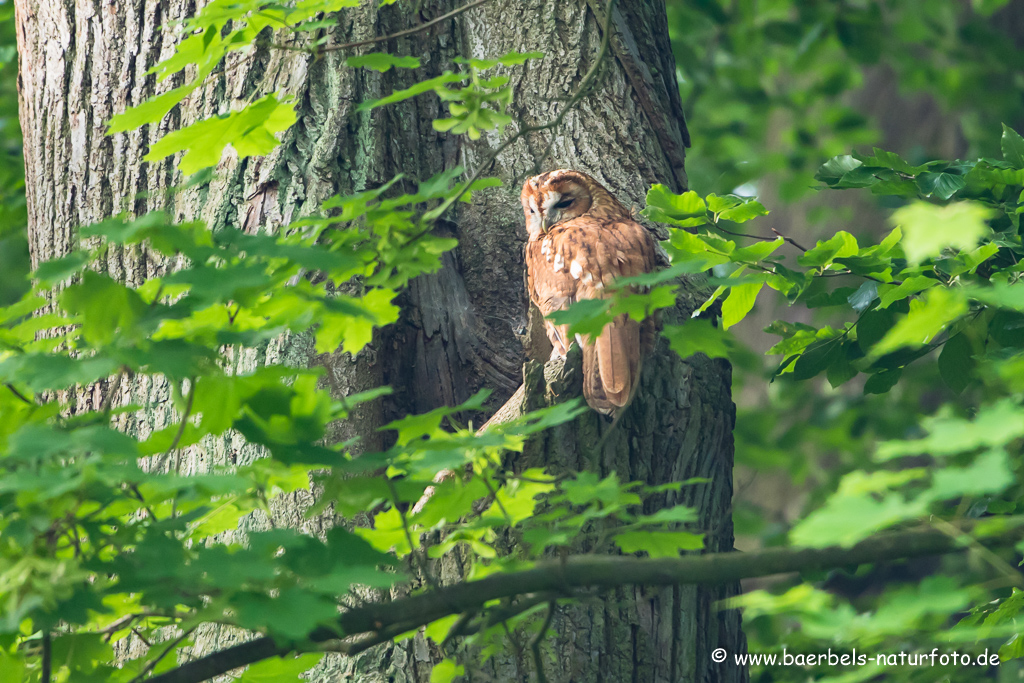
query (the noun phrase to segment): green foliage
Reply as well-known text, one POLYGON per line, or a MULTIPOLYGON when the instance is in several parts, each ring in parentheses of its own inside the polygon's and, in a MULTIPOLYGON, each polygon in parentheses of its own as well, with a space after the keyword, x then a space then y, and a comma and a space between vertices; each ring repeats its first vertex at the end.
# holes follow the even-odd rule
POLYGON ((176 153, 185 152, 179 163, 180 170, 186 175, 218 164, 225 147, 230 144, 240 158, 265 155, 279 144, 273 135, 288 129, 296 120, 293 103, 280 101, 272 95, 264 97, 239 111, 193 124, 187 128, 169 133, 153 146, 145 157, 145 161, 158 161, 176 153))
MULTIPOLYGON (((296 651, 311 649, 310 634, 350 637, 339 625, 338 606, 430 575, 427 562, 457 548, 469 579, 527 569, 555 552, 623 552, 656 558, 703 550, 706 532, 692 507, 659 505, 694 480, 653 487, 586 472, 517 471, 507 463, 533 436, 581 415, 579 402, 548 406, 479 433, 457 426, 455 416, 482 410, 486 396, 391 422, 381 453, 326 441, 332 425, 388 392, 387 386, 340 399, 324 391, 321 372, 270 364, 241 375, 231 360, 283 335, 308 337, 318 353, 357 353, 400 314, 398 298, 411 279, 436 270, 456 241, 434 235, 433 225, 457 200, 498 184, 495 178, 460 184, 463 168, 453 168, 400 195, 396 182, 326 201, 320 211, 266 235, 173 222, 160 213, 113 218, 82 229, 84 247, 38 267, 34 291, 4 290, 0 327, 0 679, 41 681, 42 650, 48 648, 57 680, 135 681, 172 669, 201 623, 221 623, 261 633, 296 651), (312 483, 320 495, 309 514, 336 512, 355 522, 313 536, 295 529, 262 527, 274 497, 308 489, 312 483), (114 426, 149 421, 158 405, 96 405, 82 396, 130 380, 164 386, 177 420, 142 434, 114 426), (137 244, 179 266, 134 288, 102 271, 111 248, 137 244), (177 464, 182 450, 236 438, 266 457, 183 477, 177 464), (114 644, 134 633, 154 646, 116 668, 114 644)), ((772 411, 740 417, 736 431, 740 461, 786 472, 797 485, 819 480, 795 524, 770 527, 738 503, 737 527, 754 526, 772 543, 814 547, 853 544, 880 530, 925 522, 955 535, 954 521, 986 515, 976 538, 1002 533, 1020 507, 1021 391, 1024 387, 1024 296, 1019 292, 1024 138, 1003 125, 999 159, 913 163, 891 152, 838 154, 868 138, 869 124, 840 102, 870 65, 886 57, 904 79, 923 81, 954 108, 976 99, 975 125, 1021 112, 1013 94, 989 85, 978 69, 1013 72, 1021 58, 996 39, 953 54, 943 69, 900 45, 940 54, 956 31, 993 32, 954 2, 911 3, 901 0, 882 7, 867 3, 672 4, 685 100, 698 144, 688 165, 702 194, 652 186, 643 215, 669 226, 669 269, 617 283, 605 300, 580 302, 552 318, 581 334, 596 334, 617 315, 642 319, 674 305, 678 276, 702 276, 714 289, 693 319, 664 326, 674 352, 747 362, 734 330, 772 293, 830 320, 773 321, 772 411), (737 186, 775 171, 785 198, 799 197, 812 183, 812 168, 825 189, 867 189, 893 206, 893 230, 881 241, 839 229, 806 249, 783 237, 754 237, 768 209, 737 186), (782 112, 785 153, 750 149, 782 112), (947 404, 925 416, 919 406, 939 377, 949 388, 947 404), (824 378, 833 389, 827 400, 810 404, 796 388, 824 378), (822 451, 842 453, 840 467, 817 467, 822 451)), ((990 574, 1020 584, 1014 569, 979 551, 988 566, 933 576, 857 602, 800 582, 740 598, 753 637, 809 648, 822 641, 855 647, 924 649, 937 642, 994 642, 1005 660, 1024 654, 1014 621, 1024 604, 1020 590, 991 592, 990 574)), ((354 0, 213 1, 183 23, 175 54, 150 69, 159 82, 178 74, 185 83, 113 117, 110 134, 158 122, 219 72, 231 54, 260 47, 322 53, 340 11, 358 5, 354 0)), ((147 160, 175 159, 183 175, 216 166, 229 146, 240 157, 269 154, 295 120, 294 102, 282 93, 251 92, 242 106, 169 133, 152 145, 147 160)), ((359 105, 362 112, 430 93, 448 105, 449 117, 433 121, 434 130, 477 139, 510 123, 509 71, 543 55, 513 53, 494 59, 458 59, 454 70, 359 105)), ((267 660, 241 673, 241 681, 299 680, 321 654, 267 660)), ((0 171, 0 239, 24 222, 20 171, 0 171)), ((490 654, 507 631, 536 619, 535 609, 482 626, 468 641, 490 654)), ((346 57, 348 68, 418 69, 420 58, 373 52, 346 57)), ((452 614, 424 626, 425 635, 441 647, 456 636, 463 617, 452 614)), ((468 671, 459 651, 434 667, 431 681, 452 681, 468 671)), ((973 3, 986 16, 1003 4, 997 0, 973 3)), ((0 63, 10 60, 10 36, 2 37, 0 63)), ((12 69, 2 69, 0 88, 13 88, 12 69)), ((18 137, 0 125, 0 143, 18 137)))
POLYGON ((26 210, 24 191, 24 165, 21 148, 21 132, 18 124, 17 71, 17 51, 13 4, 5 4, 0 7, 0 305, 9 305, 20 299, 29 286, 27 278, 29 270, 28 244, 25 232, 26 210))
MULTIPOLYGON (((246 375, 233 372, 229 356, 282 334, 311 334, 320 350, 357 352, 370 341, 373 330, 394 321, 398 310, 390 301, 412 276, 439 268, 439 256, 455 242, 433 236, 425 207, 455 196, 455 171, 421 183, 417 194, 383 198, 387 187, 327 201, 323 215, 306 217, 271 235, 249 235, 229 228, 210 233, 202 224, 172 224, 159 214, 109 220, 82 230, 94 244, 42 269, 40 283, 70 280, 57 299, 59 313, 31 317, 48 299, 36 295, 0 311, 5 349, 0 356, 1 466, 0 505, 0 629, 7 642, 29 645, 61 622, 74 639, 101 632, 123 638, 131 629, 159 641, 169 624, 187 633, 206 620, 262 631, 285 643, 300 643, 314 628, 336 628, 338 600, 358 587, 387 588, 408 577, 405 561, 462 547, 476 574, 522 566, 555 546, 575 546, 596 527, 623 550, 663 556, 702 547, 701 534, 680 529, 696 517, 685 506, 643 515, 641 496, 664 492, 582 473, 566 480, 538 470, 515 475, 503 469, 503 453, 521 451, 528 436, 573 418, 582 411, 574 402, 537 410, 478 435, 469 429, 442 430, 445 417, 482 408, 483 394, 463 405, 403 418, 387 426, 397 434, 390 450, 351 457, 349 444, 323 444, 328 426, 382 391, 333 400, 319 385, 319 372, 268 365, 246 375), (111 428, 111 405, 73 408, 74 388, 105 379, 146 376, 169 385, 179 420, 141 439, 111 428), (317 505, 353 515, 375 511, 372 527, 333 528, 320 538, 281 528, 249 533, 243 541, 233 533, 242 519, 258 511, 269 512, 270 498, 309 487, 312 476, 324 491, 317 505), (102 260, 110 245, 144 244, 163 257, 181 259, 182 267, 133 289, 87 267, 102 260), (181 476, 174 465, 179 451, 232 430, 268 455, 238 468, 218 466, 201 475, 181 476), (514 528, 528 542, 509 556, 502 534, 514 528), (444 541, 425 550, 420 539, 425 532, 439 532, 444 541), (356 282, 362 295, 343 294, 356 282), (433 482, 444 471, 453 473, 439 485, 433 482)), ((109 646, 89 650, 79 643, 75 656, 54 660, 71 677, 96 675, 123 682, 172 660, 161 646, 117 671, 109 646)), ((266 663, 246 673, 244 680, 284 680, 311 667, 313 659, 266 663)), ((10 666, 38 672, 38 659, 15 648, 10 666)), ((117 408, 145 420, 153 405, 117 408)))
MULTIPOLYGON (((283 3, 216 1, 208 4, 180 27, 186 37, 178 43, 175 53, 149 70, 161 81, 181 72, 192 74, 185 84, 145 101, 112 118, 107 134, 123 132, 158 122, 203 85, 231 53, 250 49, 258 42, 271 48, 300 49, 318 56, 327 38, 324 29, 337 25, 336 11, 357 6, 358 0, 305 0, 283 3), (299 37, 299 47, 270 43, 259 37, 274 32, 299 37), (325 37, 309 40, 301 36, 320 32, 325 37)), ((293 100, 271 93, 254 101, 255 92, 239 109, 198 121, 163 136, 151 148, 146 161, 158 161, 183 152, 177 167, 186 175, 217 165, 226 147, 231 147, 239 157, 267 155, 278 143, 277 136, 296 122, 293 100)), ((369 110, 432 92, 449 104, 450 117, 432 122, 436 131, 467 135, 473 140, 479 139, 483 131, 502 130, 513 119, 504 112, 512 98, 508 75, 482 76, 482 72, 499 67, 514 67, 543 56, 541 52, 522 53, 512 52, 494 59, 457 59, 467 70, 458 74, 450 71, 381 98, 361 103, 360 110, 369 110), (464 87, 452 89, 448 86, 469 81, 464 87)), ((375 52, 346 58, 346 66, 386 72, 393 67, 415 69, 420 66, 419 58, 375 52)))
MULTIPOLYGON (((694 147, 686 155, 691 188, 702 194, 730 192, 747 183, 771 185, 786 202, 804 198, 814 185, 812 177, 821 160, 859 146, 877 144, 884 130, 900 142, 918 128, 915 98, 927 94, 961 126, 972 156, 990 156, 999 152, 990 133, 1002 122, 1021 122, 1024 111, 1014 80, 1024 64, 1024 55, 1016 48, 1013 21, 989 16, 1005 4, 1002 0, 972 2, 973 11, 957 0, 935 0, 924 5, 913 0, 889 0, 885 2, 800 3, 787 0, 745 3, 709 2, 667 2, 670 28, 684 110, 694 147), (891 109, 866 105, 865 89, 889 99, 896 88, 909 104, 895 117, 883 114, 891 109), (905 121, 905 129, 892 133, 893 118, 905 121)), ((958 184, 957 173, 939 177, 927 176, 922 183, 958 184)), ((906 140, 908 153, 927 138, 906 140)))
MULTIPOLYGON (((807 422, 797 417, 784 433, 768 421, 787 413, 781 404, 764 413, 762 423, 747 415, 737 424, 738 455, 761 469, 786 469, 797 483, 814 468, 813 450, 801 458, 790 449, 816 443, 849 455, 849 465, 820 473, 832 484, 814 489, 809 505, 786 533, 791 546, 850 546, 884 529, 924 522, 957 534, 950 521, 987 514, 995 520, 1019 510, 1021 445, 1024 432, 1019 395, 1024 339, 1017 332, 1024 306, 1018 284, 1024 251, 1020 235, 1024 176, 1019 176, 1021 137, 1004 125, 1002 158, 911 165, 897 155, 876 148, 870 157, 857 154, 835 157, 821 166, 816 178, 832 189, 860 188, 899 200, 890 220, 896 227, 876 244, 841 230, 807 248, 776 238, 758 237, 756 216, 764 213, 757 202, 688 193, 675 196, 659 185, 651 188, 645 215, 670 226, 666 246, 675 272, 707 272, 708 282, 718 286, 701 308, 721 300, 722 328, 732 327, 749 313, 764 284, 791 302, 827 314, 830 326, 774 321, 765 331, 782 338, 767 353, 782 357, 772 376, 798 401, 808 399, 794 384, 825 377, 831 386, 853 389, 829 395, 822 407, 833 412, 807 422), (914 391, 935 391, 916 377, 923 374, 947 385, 949 402, 931 416, 921 414, 914 391), (758 240, 742 247, 733 239, 741 235, 727 213, 750 205, 743 234, 758 240), (884 401, 869 411, 868 396, 884 401)), ((739 600, 754 634, 767 627, 794 652, 794 627, 805 652, 824 650, 815 638, 849 647, 929 650, 955 636, 942 624, 973 604, 980 615, 995 596, 972 585, 977 571, 960 580, 939 576, 922 583, 920 592, 898 587, 880 599, 851 605, 832 595, 798 583, 783 594, 754 593, 739 600)), ((738 340, 700 318, 665 330, 673 349, 685 356, 701 351, 712 357, 737 356, 738 340)), ((955 639, 984 641, 1007 658, 1019 656, 1006 628, 979 633, 960 626, 955 639)), ((986 556, 992 571, 1015 583, 1020 575, 1001 560, 986 556)), ((870 668, 861 671, 866 681, 880 672, 870 668)), ((796 404, 792 409, 805 414, 809 406, 796 404)))
MULTIPOLYGON (((55 680, 135 681, 172 669, 202 623, 231 625, 271 636, 279 645, 302 652, 314 632, 348 636, 338 622, 338 605, 373 589, 390 589, 424 571, 425 561, 459 547, 470 577, 527 568, 554 548, 577 548, 599 532, 601 547, 665 557, 704 546, 692 508, 680 506, 645 515, 644 502, 667 491, 581 473, 577 477, 508 469, 506 454, 521 452, 530 436, 575 418, 583 411, 576 401, 536 410, 480 433, 441 424, 483 407, 484 393, 459 406, 401 418, 387 426, 389 449, 355 456, 357 443, 327 443, 330 426, 389 391, 387 386, 339 399, 324 390, 322 372, 269 363, 242 374, 231 360, 284 336, 309 337, 317 353, 358 353, 400 315, 396 299, 412 278, 435 271, 456 241, 433 233, 434 223, 456 200, 501 184, 492 178, 460 184, 461 166, 419 183, 415 193, 399 193, 397 182, 325 201, 320 210, 266 235, 171 221, 166 215, 118 216, 80 229, 82 247, 38 267, 34 290, 0 310, 0 652, 2 675, 30 681, 42 680, 42 651, 48 647, 55 680), (332 527, 320 536, 264 524, 274 498, 313 486, 321 493, 310 515, 331 510, 370 524, 332 527), (140 247, 175 267, 137 287, 126 286, 101 269, 113 248, 140 247), (212 464, 203 474, 181 475, 180 454, 227 438, 263 454, 245 465, 212 464), (112 393, 128 380, 167 388, 152 399, 174 407, 175 420, 142 432, 114 426, 151 421, 157 404, 115 406, 112 393), (112 644, 130 636, 153 645, 127 662, 116 657, 112 644), (100 405, 77 400, 85 388, 104 386, 112 396, 100 405), (525 541, 509 551, 509 536, 525 541)), ((245 50, 270 33, 305 36, 337 22, 331 13, 356 4, 348 0, 285 4, 216 0, 180 27, 185 36, 174 54, 152 69, 159 81, 183 72, 191 80, 112 119, 110 134, 158 121, 213 74, 231 52, 245 50)), ((295 119, 294 103, 283 95, 254 93, 243 106, 166 134, 149 148, 148 162, 173 157, 184 175, 217 165, 228 146, 240 157, 269 154, 295 119)), ((508 76, 483 72, 518 67, 541 53, 511 54, 492 60, 458 60, 465 72, 448 73, 362 106, 365 110, 431 91, 448 103, 451 118, 434 122, 436 130, 476 137, 507 124, 508 76)), ((240 674, 242 682, 298 680, 322 655, 268 659, 240 674)), ((609 313, 642 316, 674 302, 673 287, 663 285, 610 303, 609 313)), ((347 67, 381 70, 419 67, 418 58, 372 53, 347 58, 347 67)), ((454 680, 466 667, 448 658, 434 669, 432 680, 454 680)), ((448 616, 425 627, 430 638, 444 638, 454 623, 448 616)), ((495 622, 476 637, 490 639, 503 627, 495 622)), ((528 623, 533 613, 512 616, 511 625, 528 623)))

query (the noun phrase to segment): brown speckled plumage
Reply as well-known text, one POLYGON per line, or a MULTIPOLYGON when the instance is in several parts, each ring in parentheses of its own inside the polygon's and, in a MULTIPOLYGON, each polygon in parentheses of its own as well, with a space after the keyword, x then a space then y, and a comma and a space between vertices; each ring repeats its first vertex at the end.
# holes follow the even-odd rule
MULTIPOLYGON (((655 270, 655 248, 651 234, 631 218, 630 212, 593 178, 578 171, 558 170, 536 176, 525 182, 521 197, 529 235, 525 253, 529 294, 532 301, 545 316, 580 300, 607 297, 606 287, 619 278, 635 276, 655 270)), ((638 380, 642 358, 653 338, 653 321, 637 322, 621 314, 607 325, 595 341, 587 337, 577 338, 583 350, 584 378, 584 396, 591 407, 604 414, 613 414, 626 405, 638 380)), ((571 343, 566 326, 558 326, 546 320, 545 326, 555 354, 563 357, 571 343)))

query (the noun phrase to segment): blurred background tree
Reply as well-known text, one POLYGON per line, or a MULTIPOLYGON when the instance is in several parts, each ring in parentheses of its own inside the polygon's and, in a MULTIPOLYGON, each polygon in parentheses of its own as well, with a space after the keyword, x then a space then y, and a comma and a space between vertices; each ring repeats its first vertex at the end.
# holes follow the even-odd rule
MULTIPOLYGON (((826 159, 855 150, 869 154, 874 146, 898 153, 915 165, 936 159, 999 158, 1001 122, 1021 131, 1024 119, 1024 3, 978 0, 793 1, 789 0, 669 0, 668 12, 682 98, 693 145, 686 162, 691 188, 701 195, 733 193, 758 197, 771 211, 753 230, 762 237, 781 233, 809 246, 841 229, 874 243, 890 228, 885 215, 904 200, 869 192, 823 193, 813 175, 826 159)), ((738 404, 734 515, 740 550, 782 544, 792 525, 821 503, 843 475, 867 465, 877 441, 911 435, 922 417, 943 406, 968 415, 983 397, 976 387, 958 395, 943 384, 935 363, 913 365, 889 393, 871 394, 856 380, 834 390, 824 378, 797 382, 787 374, 770 381, 780 358, 760 355, 779 339, 762 330, 778 318, 824 325, 834 321, 832 309, 790 308, 781 297, 762 296, 754 312, 732 331, 754 352, 734 357, 734 399, 738 404)), ((920 580, 942 566, 950 573, 970 574, 972 569, 962 557, 877 567, 870 572, 807 577, 869 612, 877 595, 920 580)), ((798 616, 747 609, 744 622, 752 653, 788 645, 791 651, 815 651, 839 630, 808 628, 798 616)), ((955 679, 939 678, 936 670, 895 668, 889 672, 861 670, 840 680, 988 680, 987 670, 960 671, 955 679)), ((837 680, 821 670, 817 679, 801 668, 753 668, 752 680, 837 680)), ((776 594, 801 583, 798 579, 781 582, 750 581, 744 589, 769 586, 776 594)), ((817 602, 804 594, 808 611, 842 612, 835 602, 817 602)), ((1001 681, 1017 674, 1013 664, 1004 663, 1001 681)), ((839 279, 835 285, 860 285, 856 278, 839 279)), ((903 647, 915 637, 908 632, 903 647)))
POLYGON ((25 231, 26 219, 24 189, 24 165, 21 150, 21 136, 18 117, 17 76, 17 53, 14 22, 14 9, 11 3, 2 3, 0 7, 0 306, 7 305, 17 300, 28 288, 26 277, 29 271, 28 243, 25 231))

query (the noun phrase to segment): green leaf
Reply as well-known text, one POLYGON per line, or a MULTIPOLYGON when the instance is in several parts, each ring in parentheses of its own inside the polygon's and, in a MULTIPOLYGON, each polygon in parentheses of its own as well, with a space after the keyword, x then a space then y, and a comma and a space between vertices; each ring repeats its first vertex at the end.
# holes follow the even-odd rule
POLYGON ((977 364, 973 356, 973 346, 966 333, 962 332, 950 338, 943 346, 938 358, 938 366, 941 377, 948 387, 955 393, 960 394, 973 379, 973 374, 977 364))
POLYGON ((1007 454, 1003 448, 997 446, 981 454, 968 467, 956 467, 944 466, 935 470, 931 486, 921 496, 931 501, 943 501, 967 495, 980 496, 998 494, 1015 482, 1015 477, 1009 465, 1007 454))
POLYGON ((862 166, 862 162, 849 155, 843 155, 834 157, 821 166, 813 177, 817 180, 825 182, 830 185, 836 184, 847 173, 862 166))
POLYGON ((727 330, 734 325, 740 322, 752 309, 756 302, 757 296, 763 286, 762 282, 737 285, 730 288, 730 293, 722 305, 722 313, 723 329, 727 330))
POLYGON ((730 195, 718 196, 715 194, 708 194, 706 199, 708 210, 717 215, 727 210, 740 205, 745 200, 737 195, 730 195))
POLYGON ((663 335, 669 340, 670 348, 678 354, 681 358, 685 359, 697 353, 702 353, 711 358, 728 358, 735 342, 732 335, 715 326, 711 320, 704 318, 694 318, 680 325, 665 325, 663 335))
POLYGON ((304 655, 294 656, 288 655, 278 658, 267 659, 250 666, 239 678, 235 679, 235 683, 286 683, 294 681, 303 681, 301 675, 316 666, 326 655, 317 653, 309 653, 304 655))
POLYGON ((466 63, 475 69, 480 70, 486 70, 500 65, 509 66, 515 66, 520 65, 531 59, 538 59, 543 57, 544 53, 536 51, 524 53, 512 51, 498 58, 492 59, 473 59, 457 58, 453 61, 457 63, 466 63))
POLYGON ((798 258, 798 263, 805 267, 820 267, 828 265, 838 258, 858 255, 859 249, 856 238, 848 232, 840 231, 831 238, 824 241, 820 241, 812 248, 798 258))
POLYGON ((891 220, 902 227, 904 237, 902 242, 908 261, 915 265, 927 259, 939 256, 943 249, 951 247, 960 250, 972 250, 989 231, 986 221, 994 215, 994 210, 975 202, 960 202, 944 206, 938 206, 918 201, 895 211, 891 220))
POLYGON ((924 439, 889 441, 878 444, 877 459, 883 460, 924 453, 940 456, 965 452, 981 448, 998 448, 1024 435, 1024 413, 1014 399, 1008 398, 981 408, 973 420, 943 415, 926 418, 922 421, 922 426, 928 434, 924 439))
POLYGON ((648 192, 646 198, 646 207, 642 213, 651 220, 673 224, 682 227, 691 227, 703 224, 707 221, 705 217, 707 208, 704 201, 696 192, 690 191, 677 195, 673 193, 664 185, 654 184, 648 192))
POLYGON ((179 166, 183 174, 191 174, 203 168, 215 166, 219 163, 225 147, 231 145, 240 157, 259 156, 267 154, 279 144, 274 135, 287 129, 296 121, 294 102, 281 102, 273 95, 268 95, 236 112, 200 121, 180 130, 169 133, 151 146, 149 153, 144 158, 148 161, 158 161, 178 152, 185 152, 179 166))
POLYGON ((758 262, 762 260, 773 253, 784 244, 784 239, 780 237, 777 240, 756 242, 746 247, 736 249, 731 254, 731 260, 735 262, 758 262))
POLYGON ((457 614, 452 615, 436 620, 426 626, 424 635, 435 643, 440 645, 452 628, 460 619, 461 615, 457 614))
POLYGON ((206 75, 201 73, 201 77, 197 78, 189 83, 152 98, 146 100, 137 106, 130 108, 123 113, 113 116, 110 121, 106 134, 111 135, 136 129, 146 124, 159 122, 177 105, 196 90, 201 84, 206 75))
POLYGON ((719 214, 719 218, 737 223, 742 223, 759 216, 768 215, 769 211, 759 202, 754 200, 749 200, 738 206, 724 210, 719 214))
POLYGON ((829 499, 823 507, 813 512, 796 525, 790 533, 790 539, 795 545, 807 547, 826 547, 834 545, 849 547, 879 531, 900 522, 919 517, 928 511, 924 500, 905 501, 901 495, 891 492, 880 498, 865 494, 851 495, 840 492, 829 499))
POLYGON ((863 393, 867 395, 874 394, 882 394, 886 393, 896 385, 901 377, 902 373, 902 369, 896 369, 892 370, 885 370, 872 374, 866 381, 864 386, 863 393))
POLYGON ((871 348, 870 355, 877 357, 904 347, 916 348, 928 343, 951 322, 968 312, 968 304, 961 291, 942 287, 933 287, 927 291, 923 301, 919 299, 911 302, 909 313, 898 321, 878 343, 871 348))
POLYGON ((636 521, 643 524, 658 524, 675 523, 698 522, 698 516, 697 512, 694 508, 684 505, 678 505, 670 508, 664 508, 649 515, 639 516, 636 521))
MULTIPOLYGON (((369 289, 360 299, 348 299, 348 306, 334 314, 325 314, 316 333, 316 348, 319 353, 332 352, 340 347, 345 352, 355 354, 372 341, 373 329, 396 322, 401 310, 391 302, 398 295, 393 290, 382 288, 369 289)), ((346 301, 339 297, 336 302, 346 301)))
POLYGON ((465 667, 462 665, 457 665, 451 658, 446 658, 434 665, 430 674, 430 683, 452 683, 456 676, 461 676, 465 674, 465 667))
POLYGON ((41 263, 32 275, 44 285, 52 285, 66 279, 79 272, 89 263, 92 258, 89 252, 82 250, 76 250, 62 257, 41 263))
POLYGON ((539 59, 544 57, 544 53, 539 51, 534 51, 523 53, 512 51, 497 59, 499 63, 506 66, 511 66, 520 65, 531 59, 539 59))
POLYGON ((793 378, 799 380, 806 380, 815 377, 839 359, 843 354, 843 347, 839 339, 827 339, 808 346, 804 352, 800 354, 793 368, 793 378))
POLYGON ((92 344, 101 345, 109 343, 119 336, 131 337, 142 333, 137 326, 147 306, 137 292, 109 278, 87 270, 82 277, 81 283, 67 288, 60 297, 61 306, 68 312, 82 316, 82 333, 84 338, 92 344))
POLYGON ((473 182, 461 199, 461 202, 470 203, 472 198, 472 192, 479 190, 495 187, 501 187, 503 184, 499 178, 493 177, 487 177, 483 178, 479 178, 473 182))
POLYGON ((704 235, 694 235, 684 230, 678 229, 672 229, 670 240, 664 244, 670 256, 674 267, 684 267, 689 272, 700 272, 714 266, 730 262, 732 253, 735 249, 735 243, 704 235))
POLYGON ((942 172, 938 173, 926 172, 916 177, 916 183, 923 195, 934 196, 943 200, 947 200, 968 184, 962 175, 953 174, 942 172))
POLYGON ((446 72, 440 76, 419 82, 408 88, 394 92, 387 96, 378 100, 362 102, 358 107, 357 111, 365 111, 405 100, 427 92, 445 90, 444 85, 463 81, 469 78, 469 74, 457 74, 450 72, 446 72))
POLYGON ((1003 282, 992 282, 988 286, 970 285, 963 288, 964 293, 971 299, 992 306, 1017 311, 1024 311, 1024 287, 1020 284, 1010 284, 1003 282))
POLYGON ((558 325, 569 325, 571 334, 592 335, 600 334, 606 325, 612 321, 613 317, 609 312, 613 300, 607 299, 583 299, 573 303, 566 309, 553 312, 546 317, 558 325))
POLYGON ((916 275, 905 279, 898 285, 880 285, 878 290, 880 295, 879 309, 885 309, 895 302, 906 298, 940 284, 939 280, 931 277, 916 275))
POLYGON ((1001 148, 1004 160, 1011 164, 1017 169, 1024 169, 1024 138, 1014 130, 1004 124, 1002 124, 1001 148))
POLYGON ((275 598, 262 595, 240 596, 234 606, 239 626, 255 630, 265 630, 283 637, 298 640, 306 638, 316 627, 333 623, 337 618, 337 605, 331 600, 298 588, 283 588, 275 598))
POLYGON ((926 170, 927 166, 913 166, 903 159, 897 154, 892 152, 876 148, 873 148, 873 156, 869 157, 858 157, 865 167, 880 168, 884 168, 894 170, 906 175, 916 175, 926 170))
POLYGON ((843 353, 838 354, 826 370, 826 378, 830 385, 835 389, 859 374, 857 369, 851 363, 849 357, 849 352, 847 347, 844 343, 843 348, 843 353))
POLYGON ((393 67, 404 68, 418 68, 420 65, 420 59, 409 56, 396 56, 389 53, 376 52, 357 56, 353 56, 346 59, 346 65, 354 68, 363 67, 375 70, 379 72, 386 72, 393 67))
POLYGON ((704 546, 704 534, 698 534, 682 531, 630 531, 614 535, 613 540, 624 553, 647 552, 651 558, 670 557, 677 557, 681 551, 689 551, 702 550, 704 546))
POLYGON ((875 299, 879 298, 878 295, 879 284, 874 281, 867 281, 861 285, 858 289, 847 297, 847 303, 858 313, 867 309, 875 299))

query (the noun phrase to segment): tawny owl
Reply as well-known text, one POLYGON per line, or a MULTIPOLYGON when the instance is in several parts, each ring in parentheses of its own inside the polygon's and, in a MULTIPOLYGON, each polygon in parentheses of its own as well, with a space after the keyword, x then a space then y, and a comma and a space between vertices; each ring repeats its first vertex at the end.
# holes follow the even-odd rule
MULTIPOLYGON (((653 238, 647 230, 633 220, 629 211, 592 177, 574 170, 557 170, 527 179, 521 197, 529 235, 525 254, 529 296, 544 316, 584 299, 605 298, 608 294, 605 288, 618 278, 635 276, 655 270, 655 248, 653 238)), ((614 415, 627 404, 638 381, 642 358, 653 337, 653 321, 638 322, 622 314, 607 325, 596 339, 576 336, 583 351, 584 395, 587 403, 598 412, 614 415)), ((564 357, 571 342, 567 328, 545 320, 545 327, 555 355, 564 357)))

